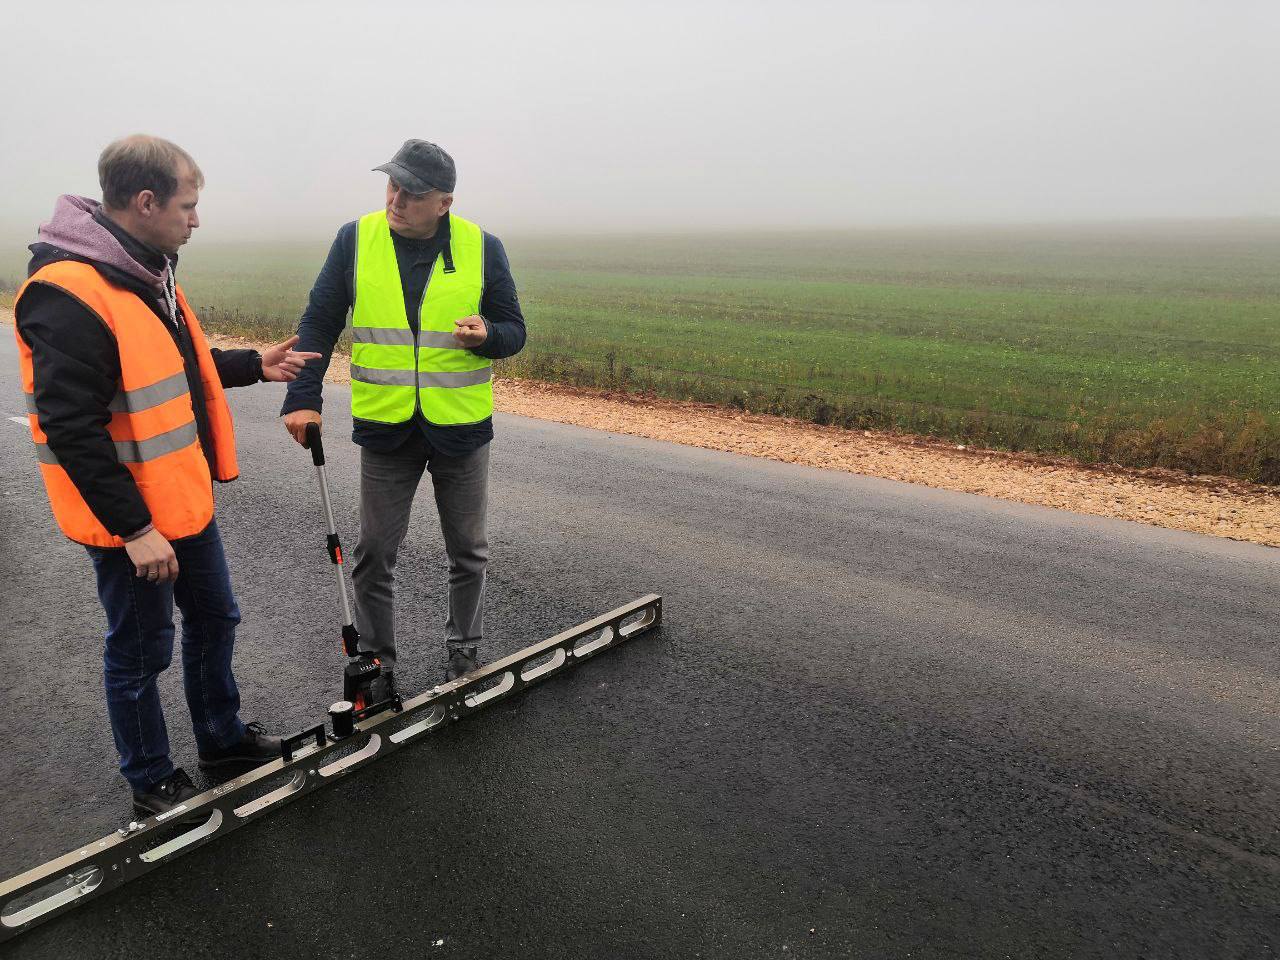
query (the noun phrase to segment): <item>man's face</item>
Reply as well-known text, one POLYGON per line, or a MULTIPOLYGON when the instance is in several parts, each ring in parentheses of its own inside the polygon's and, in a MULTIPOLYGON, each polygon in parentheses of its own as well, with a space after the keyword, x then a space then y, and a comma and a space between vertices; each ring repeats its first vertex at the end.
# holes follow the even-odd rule
POLYGON ((199 195, 195 181, 189 171, 184 170, 179 176, 178 188, 165 205, 159 205, 153 197, 149 202, 144 199, 142 209, 146 235, 139 238, 167 254, 176 254, 179 248, 189 240, 194 229, 200 225, 196 211, 199 195))
POLYGON ((453 198, 451 194, 436 190, 421 194, 412 193, 406 190, 393 179, 389 177, 386 198, 386 208, 389 225, 397 234, 412 238, 421 238, 433 235, 440 219, 449 209, 453 198))

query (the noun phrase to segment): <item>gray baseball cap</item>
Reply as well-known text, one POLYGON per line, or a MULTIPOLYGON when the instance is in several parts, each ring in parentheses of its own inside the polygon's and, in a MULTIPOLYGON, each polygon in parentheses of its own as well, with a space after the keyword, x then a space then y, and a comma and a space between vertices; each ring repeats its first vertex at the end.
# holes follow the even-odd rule
POLYGON ((386 173, 404 188, 413 193, 426 193, 433 189, 452 194, 456 183, 456 170, 454 162, 450 155, 435 143, 417 139, 406 140, 390 161, 371 169, 386 173))

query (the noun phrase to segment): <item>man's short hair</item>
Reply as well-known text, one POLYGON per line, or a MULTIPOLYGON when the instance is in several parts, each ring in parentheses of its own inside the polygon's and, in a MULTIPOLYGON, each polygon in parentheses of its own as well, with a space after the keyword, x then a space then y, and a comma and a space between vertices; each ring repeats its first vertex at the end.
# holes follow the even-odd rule
POLYGON ((203 174, 191 156, 179 146, 162 138, 144 135, 134 135, 114 141, 104 149, 99 159, 98 170, 104 205, 111 209, 122 209, 140 192, 150 190, 161 206, 166 205, 178 188, 179 177, 188 173, 194 178, 197 189, 204 187, 203 174))

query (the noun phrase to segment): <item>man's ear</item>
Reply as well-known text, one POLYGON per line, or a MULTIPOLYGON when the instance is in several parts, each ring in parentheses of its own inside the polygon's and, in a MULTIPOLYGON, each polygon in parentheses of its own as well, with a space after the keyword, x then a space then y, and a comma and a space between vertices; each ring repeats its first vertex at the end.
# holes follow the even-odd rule
POLYGON ((447 213, 451 207, 454 198, 452 194, 446 194, 441 201, 442 205, 441 214, 447 213))
POLYGON ((160 206, 157 201, 154 192, 149 190, 143 190, 133 198, 132 204, 136 213, 141 216, 150 216, 160 206))

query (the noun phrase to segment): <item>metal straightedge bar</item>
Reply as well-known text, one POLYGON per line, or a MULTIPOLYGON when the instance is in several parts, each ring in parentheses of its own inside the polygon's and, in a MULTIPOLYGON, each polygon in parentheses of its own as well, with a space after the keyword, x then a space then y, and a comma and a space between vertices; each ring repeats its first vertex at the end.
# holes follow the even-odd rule
POLYGON ((353 734, 340 740, 323 736, 323 727, 293 751, 291 760, 277 759, 204 793, 172 811, 146 819, 0 883, 0 943, 13 938, 32 927, 110 891, 139 876, 347 774, 430 733, 660 625, 663 598, 651 594, 405 701, 401 712, 383 712, 357 723, 353 734))

